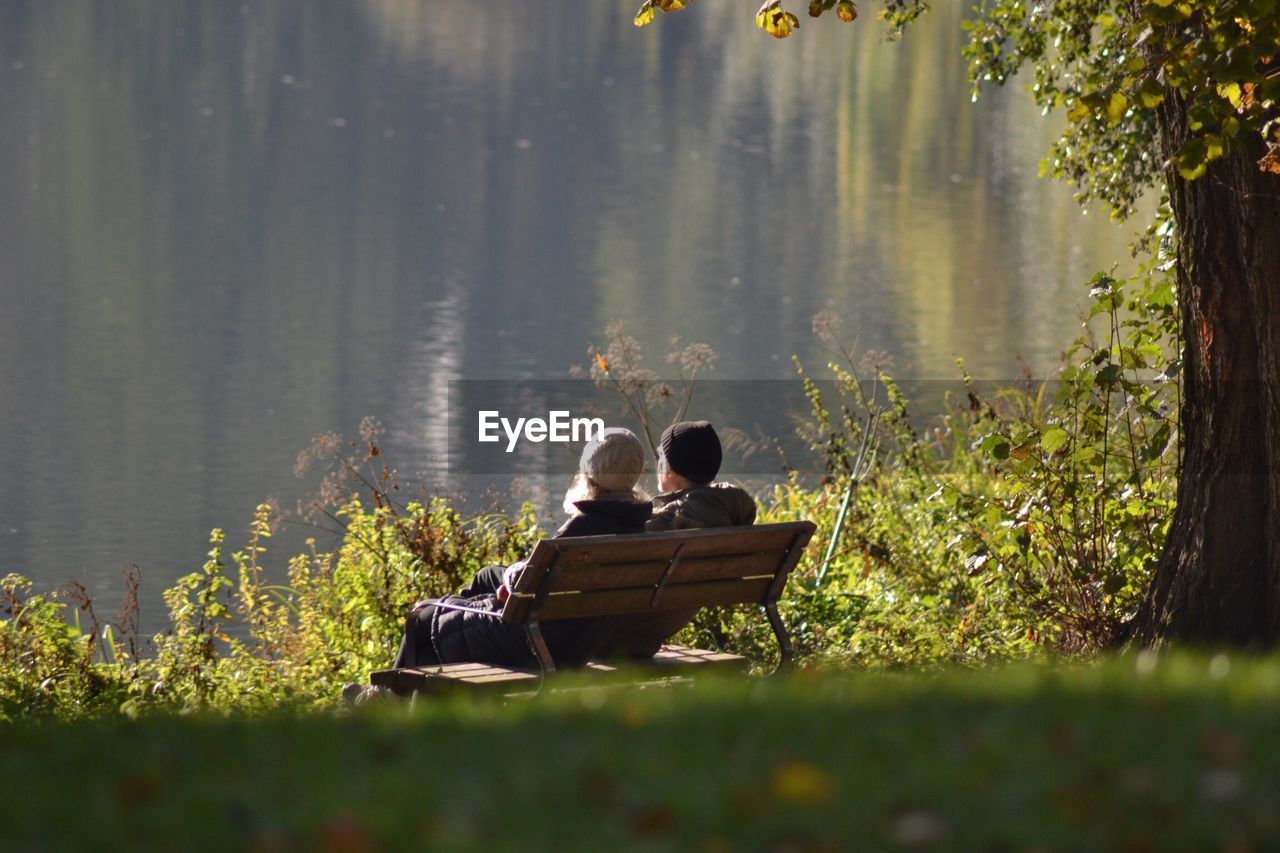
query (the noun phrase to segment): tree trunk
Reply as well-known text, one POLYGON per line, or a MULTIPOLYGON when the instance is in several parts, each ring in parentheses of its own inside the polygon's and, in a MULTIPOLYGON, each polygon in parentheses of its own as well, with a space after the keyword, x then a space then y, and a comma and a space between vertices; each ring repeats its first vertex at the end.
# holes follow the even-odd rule
MULTIPOLYGON (((1205 646, 1270 647, 1280 643, 1280 176, 1264 173, 1256 166, 1264 148, 1254 134, 1242 132, 1230 151, 1197 180, 1186 181, 1173 171, 1168 180, 1178 239, 1177 276, 1182 327, 1183 399, 1180 413, 1183 454, 1176 509, 1164 550, 1135 622, 1135 638, 1144 645, 1173 641, 1205 646)), ((1179 149, 1188 132, 1185 105, 1170 97, 1160 109, 1160 133, 1166 156, 1179 149)))

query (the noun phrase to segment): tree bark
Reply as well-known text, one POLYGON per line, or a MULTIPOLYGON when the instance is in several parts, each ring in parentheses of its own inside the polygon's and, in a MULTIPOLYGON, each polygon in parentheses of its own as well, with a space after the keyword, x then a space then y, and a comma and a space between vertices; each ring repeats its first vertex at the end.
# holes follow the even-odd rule
MULTIPOLYGON (((1266 648, 1280 644, 1280 176, 1264 173, 1256 166, 1264 147, 1256 135, 1242 132, 1226 155, 1211 164, 1203 177, 1189 182, 1173 171, 1168 181, 1177 234, 1177 280, 1182 329, 1183 397, 1180 414, 1183 451, 1177 505, 1166 543, 1134 625, 1136 641, 1149 646, 1171 641, 1206 646, 1266 648)), ((1171 96, 1160 109, 1160 135, 1166 156, 1178 150, 1188 134, 1185 105, 1171 96)))

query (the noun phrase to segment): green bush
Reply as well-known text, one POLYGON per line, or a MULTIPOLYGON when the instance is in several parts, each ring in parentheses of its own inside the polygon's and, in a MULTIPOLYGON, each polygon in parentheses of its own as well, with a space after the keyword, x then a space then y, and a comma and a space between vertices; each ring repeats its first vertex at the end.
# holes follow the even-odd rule
MULTIPOLYGON (((1093 653, 1121 642, 1159 555, 1175 499, 1178 461, 1176 326, 1172 280, 1157 268, 1127 282, 1099 274, 1091 283, 1091 325, 1064 355, 1062 368, 1052 382, 1031 382, 985 391, 965 373, 937 421, 920 424, 910 411, 910 402, 875 354, 855 368, 853 355, 837 343, 829 317, 814 322, 838 356, 828 366, 839 392, 834 397, 800 369, 814 411, 808 440, 825 459, 828 477, 814 489, 792 482, 765 499, 760 521, 814 520, 819 530, 789 584, 782 610, 803 656, 833 663, 870 667, 955 663, 970 664, 1042 654, 1093 653), (836 537, 840 506, 848 499, 847 518, 836 537), (835 539, 829 565, 825 549, 835 539)), ((705 612, 684 639, 715 643, 768 662, 775 646, 766 622, 750 613, 705 612)))
POLYGON ((30 595, 30 581, 11 574, 0 587, 4 600, 0 630, 0 714, 9 719, 30 715, 68 717, 207 709, 261 711, 283 706, 335 703, 343 681, 366 679, 370 670, 387 666, 400 640, 404 615, 417 599, 451 590, 485 564, 511 562, 526 554, 538 537, 531 508, 525 506, 513 519, 496 513, 466 518, 444 500, 370 508, 353 497, 333 513, 346 527, 334 551, 322 551, 309 539, 309 551, 289 560, 288 584, 266 583, 259 564, 271 533, 269 505, 257 508, 248 545, 225 561, 223 532, 214 530, 208 559, 201 570, 179 579, 164 595, 170 618, 169 628, 151 638, 153 655, 130 655, 121 647, 99 642, 114 635, 112 628, 87 629, 68 619, 69 604, 55 596, 30 595))

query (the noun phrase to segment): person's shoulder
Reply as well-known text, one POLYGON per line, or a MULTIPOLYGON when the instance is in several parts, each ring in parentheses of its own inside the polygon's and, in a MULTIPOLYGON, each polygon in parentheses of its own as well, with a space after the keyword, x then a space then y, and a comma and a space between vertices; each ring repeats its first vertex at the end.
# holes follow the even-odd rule
POLYGON ((585 514, 578 514, 566 520, 554 534, 552 538, 562 538, 580 536, 593 535, 595 523, 591 517, 585 514))
POLYGON ((645 532, 652 508, 650 502, 594 501, 581 501, 574 504, 580 511, 566 522, 556 533, 554 538, 600 535, 625 535, 645 532))
POLYGON ((754 523, 756 512, 756 503, 747 491, 736 485, 725 482, 717 482, 659 496, 654 501, 656 508, 647 528, 651 533, 664 530, 749 525, 754 523))
POLYGON ((740 524, 744 525, 754 523, 757 507, 755 500, 750 493, 738 485, 726 482, 717 482, 709 485, 707 489, 715 494, 717 500, 724 505, 734 520, 733 524, 740 524))
POLYGON ((701 488, 713 491, 722 495, 732 495, 736 497, 742 497, 754 501, 749 492, 740 486, 733 483, 720 481, 711 483, 701 488))

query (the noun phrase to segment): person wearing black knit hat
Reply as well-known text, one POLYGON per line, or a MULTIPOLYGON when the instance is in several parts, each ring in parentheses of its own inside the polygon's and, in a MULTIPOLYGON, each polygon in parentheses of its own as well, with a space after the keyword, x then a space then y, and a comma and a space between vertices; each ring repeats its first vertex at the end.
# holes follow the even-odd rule
POLYGON ((671 425, 664 431, 659 444, 659 461, 665 461, 668 470, 673 471, 693 485, 704 485, 713 481, 722 463, 722 449, 717 433, 707 420, 678 422, 671 425))
POLYGON ((721 444, 713 426, 708 421, 685 421, 672 424, 662 434, 657 462, 657 471, 660 494, 654 499, 654 513, 645 528, 651 532, 657 531, 747 525, 754 523, 756 511, 755 501, 742 489, 728 483, 714 483, 723 459, 721 444))
MULTIPOLYGON (((653 499, 653 514, 645 526, 648 532, 747 525, 755 523, 756 502, 740 487, 724 482, 713 482, 722 464, 722 448, 714 427, 706 421, 672 423, 662 434, 657 460, 657 472, 660 494, 653 499)), ((612 624, 613 637, 603 646, 606 657, 648 659, 656 653, 663 643, 693 620, 699 608, 687 608, 646 614, 621 617, 612 624)))

